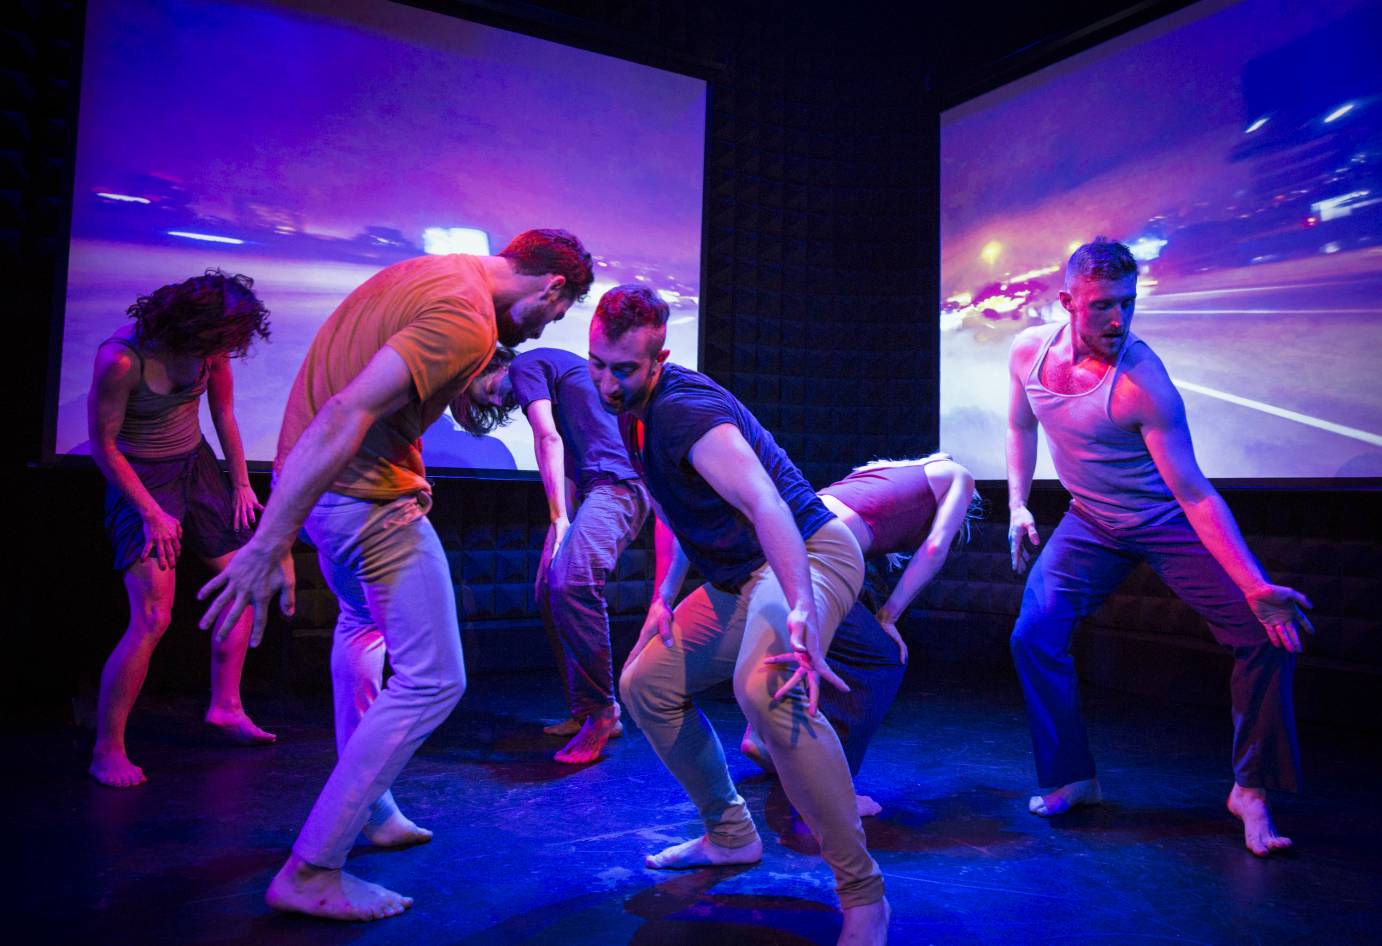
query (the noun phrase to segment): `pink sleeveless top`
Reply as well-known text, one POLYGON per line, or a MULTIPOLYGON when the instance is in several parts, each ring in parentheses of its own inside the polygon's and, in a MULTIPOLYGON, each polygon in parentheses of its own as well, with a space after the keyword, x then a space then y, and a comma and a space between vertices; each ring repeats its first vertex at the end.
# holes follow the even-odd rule
POLYGON ((868 527, 873 539, 868 555, 872 558, 888 554, 916 552, 929 533, 937 508, 937 501, 925 472, 926 462, 951 458, 944 454, 938 454, 924 462, 893 467, 881 467, 854 472, 817 492, 821 496, 832 496, 859 515, 868 527))
POLYGON ((1024 387, 1033 412, 1043 428, 1059 480, 1072 496, 1072 509, 1113 532, 1163 523, 1179 511, 1179 505, 1157 469, 1140 433, 1119 427, 1111 418, 1109 408, 1116 378, 1129 349, 1145 342, 1130 333, 1114 365, 1092 390, 1079 394, 1059 394, 1048 389, 1040 380, 1041 365, 1054 341, 1069 323, 1061 323, 1050 332, 1034 361, 1024 387))

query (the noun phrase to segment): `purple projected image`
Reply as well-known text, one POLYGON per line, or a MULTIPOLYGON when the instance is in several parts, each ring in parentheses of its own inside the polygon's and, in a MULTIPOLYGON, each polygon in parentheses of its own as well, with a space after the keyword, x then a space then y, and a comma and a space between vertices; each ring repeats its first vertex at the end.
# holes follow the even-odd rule
MULTIPOLYGON (((585 353, 588 324, 601 292, 620 282, 644 281, 672 306, 668 343, 674 360, 692 367, 697 362, 705 81, 380 0, 248 0, 214 3, 167 0, 90 0, 88 12, 55 448, 58 453, 86 452, 85 402, 96 347, 120 325, 136 297, 214 266, 250 276, 272 316, 272 338, 248 358, 234 362, 237 410, 249 460, 272 460, 287 392, 315 330, 349 292, 385 265, 424 253, 494 253, 525 228, 558 227, 577 233, 598 263, 591 294, 536 343, 585 353)), ((483 439, 459 431, 446 416, 427 433, 424 455, 431 466, 536 469, 530 431, 520 414, 512 424, 483 439)))
MULTIPOLYGON (((980 478, 1001 478, 1008 395, 1007 356, 1012 339, 1027 326, 1068 318, 1057 300, 1065 260, 1074 247, 1101 234, 1128 244, 1141 265, 1134 330, 1160 355, 1184 396, 1198 457, 1207 475, 1224 478, 1382 477, 1382 389, 1375 377, 1382 336, 1382 66, 1374 45, 1382 30, 1382 6, 1363 0, 1299 4, 1280 0, 1201 3, 946 112, 942 116, 941 444, 980 478)), ((1044 447, 1036 476, 1055 478, 1044 447)))

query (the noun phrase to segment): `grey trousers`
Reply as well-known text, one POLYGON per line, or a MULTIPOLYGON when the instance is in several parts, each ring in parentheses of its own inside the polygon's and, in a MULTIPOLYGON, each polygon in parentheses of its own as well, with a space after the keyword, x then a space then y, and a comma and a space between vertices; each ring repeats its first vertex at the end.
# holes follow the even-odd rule
POLYGON ((615 703, 609 620, 605 596, 605 583, 615 569, 622 553, 642 528, 651 504, 641 479, 595 484, 583 496, 556 557, 551 557, 550 540, 544 551, 538 578, 537 598, 545 627, 559 657, 569 709, 573 718, 584 718, 615 703))
POLYGON ((373 502, 327 492, 305 520, 304 531, 317 549, 323 572, 340 605, 331 658, 339 759, 293 846, 295 853, 310 864, 325 868, 340 868, 365 823, 379 823, 397 809, 388 790, 396 776, 429 734, 450 714, 465 690, 465 676, 452 581, 444 551, 425 513, 431 498, 422 493, 389 503, 373 502), (386 651, 394 673, 386 687, 380 688, 386 651))

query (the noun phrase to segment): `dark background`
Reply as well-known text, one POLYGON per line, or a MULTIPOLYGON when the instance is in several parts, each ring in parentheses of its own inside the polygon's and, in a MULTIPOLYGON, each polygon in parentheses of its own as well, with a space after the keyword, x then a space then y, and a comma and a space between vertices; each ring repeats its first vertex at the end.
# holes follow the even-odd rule
MULTIPOLYGON (((917 455, 937 448, 937 152, 940 109, 1184 4, 953 4, 931 14, 915 5, 588 0, 537 4, 425 4, 491 23, 657 64, 702 71, 712 79, 707 148, 702 369, 737 393, 819 487, 873 456, 917 455)), ((0 21, 0 254, 4 261, 9 410, 7 571, 19 614, 8 623, 11 714, 78 715, 127 617, 101 524, 102 479, 91 466, 41 466, 49 348, 58 337, 80 69, 83 4, 27 0, 7 5, 0 21)), ((1226 489, 1226 497, 1271 575, 1313 597, 1317 630, 1297 680, 1301 716, 1376 728, 1380 710, 1368 696, 1382 679, 1378 605, 1382 592, 1381 492, 1290 486, 1226 489)), ((546 517, 537 482, 438 480, 433 517, 451 556, 471 673, 496 673, 549 661, 529 591, 546 517)), ((1228 662, 1200 623, 1143 570, 1132 577, 1079 637, 1082 672, 1094 682, 1198 701, 1222 701, 1228 662)), ((1006 570, 1004 490, 989 484, 990 517, 907 616, 914 682, 931 662, 961 662, 976 672, 1008 673, 1006 642, 1022 586, 1006 570)), ((333 604, 303 554, 300 613, 291 626, 277 620, 246 668, 251 687, 323 687, 333 604)), ((154 662, 150 688, 201 691, 206 687, 207 646, 194 625, 199 609, 186 593, 202 577, 189 566, 171 629, 154 662)), ((610 595, 619 638, 627 645, 645 606, 651 569, 646 538, 624 558, 610 595)), ((1065 504, 1059 489, 1040 489, 1032 502, 1046 535, 1065 504)))

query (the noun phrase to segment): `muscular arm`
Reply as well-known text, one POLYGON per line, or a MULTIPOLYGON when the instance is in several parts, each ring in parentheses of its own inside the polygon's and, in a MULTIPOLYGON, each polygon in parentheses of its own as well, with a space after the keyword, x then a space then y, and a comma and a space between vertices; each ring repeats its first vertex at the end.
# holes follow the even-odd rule
POLYGON ((767 560, 782 587, 790 607, 811 615, 814 626, 815 608, 805 546, 794 518, 762 464, 736 426, 722 423, 704 434, 690 449, 689 458, 693 467, 723 499, 745 516, 753 528, 767 560))
POLYGON ((914 599, 944 565, 957 534, 963 526, 974 489, 974 478, 966 468, 952 461, 942 461, 928 465, 927 471, 934 482, 942 477, 949 481, 942 495, 928 535, 901 575, 892 593, 877 614, 880 623, 894 625, 914 599))
POLYGON ((849 689, 827 665, 821 641, 805 545, 793 515, 755 453, 734 424, 722 424, 709 430, 692 447, 688 454, 693 467, 720 496, 742 513, 755 530, 756 537, 791 609, 786 623, 793 653, 767 658, 770 663, 796 662, 796 669, 785 684, 773 696, 780 700, 798 681, 805 680, 808 696, 808 712, 813 716, 817 712, 820 676, 841 690, 849 689))
POLYGON ((1026 506, 1036 466, 1038 446, 1038 423, 1025 391, 1025 382, 1041 338, 1029 329, 1014 341, 1009 360, 1009 408, 1005 442, 1010 517, 1009 536, 1011 566, 1016 573, 1022 573, 1030 562, 1031 554, 1023 545, 1024 538, 1036 547, 1040 541, 1033 517, 1026 506))
POLYGON ((200 622, 203 630, 215 623, 218 637, 226 633, 246 605, 254 608, 255 620, 252 642, 260 640, 267 617, 267 605, 276 591, 283 590, 282 608, 292 613, 292 585, 290 577, 278 571, 305 519, 318 498, 325 492, 359 449, 372 424, 402 407, 415 395, 412 380, 404 360, 391 348, 384 346, 347 387, 324 404, 287 456, 254 538, 237 553, 231 564, 202 588, 198 596, 202 599, 223 588, 200 622))
POLYGON ((128 499, 143 520, 145 540, 140 556, 141 561, 153 553, 161 569, 172 568, 180 552, 181 525, 158 505, 115 442, 124 419, 129 397, 138 384, 140 369, 135 358, 125 346, 105 343, 98 349, 88 401, 88 436, 93 459, 105 478, 128 499))
POLYGON ((250 485, 242 440, 233 407, 234 395, 234 380, 229 358, 223 355, 212 359, 209 366, 208 389, 208 406, 224 455, 233 490, 235 528, 243 529, 254 523, 257 510, 262 509, 250 485))
POLYGON ((1296 653, 1301 649, 1296 622, 1308 630, 1310 624, 1296 608, 1311 606, 1306 598, 1292 589, 1272 584, 1248 547, 1229 508, 1198 466, 1182 399, 1158 358, 1144 357, 1125 374, 1126 382, 1114 396, 1127 392, 1130 419, 1137 424, 1156 467, 1186 515, 1197 536, 1243 594, 1275 644, 1296 653))

